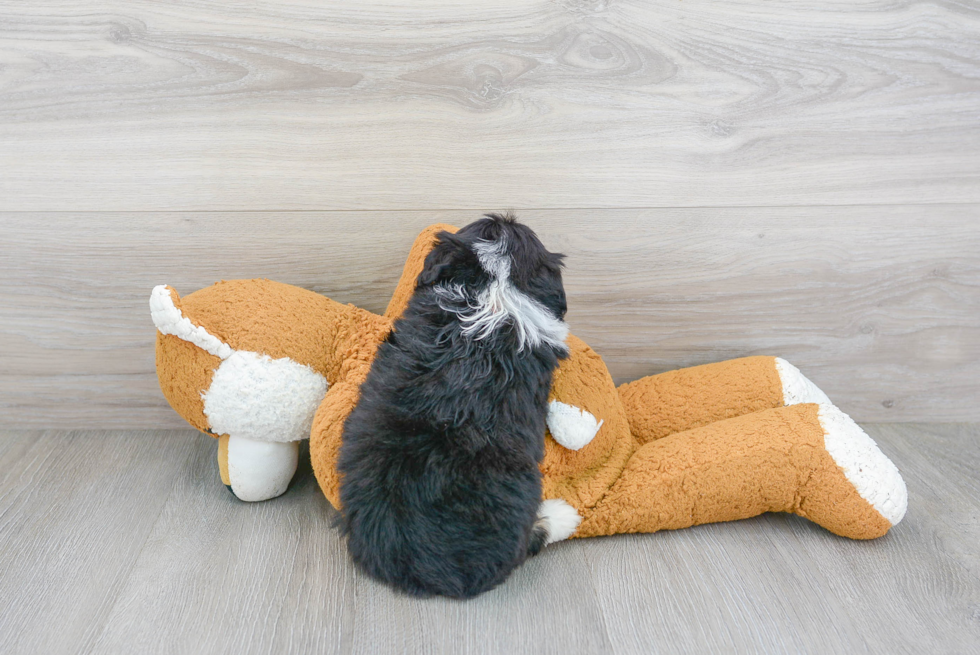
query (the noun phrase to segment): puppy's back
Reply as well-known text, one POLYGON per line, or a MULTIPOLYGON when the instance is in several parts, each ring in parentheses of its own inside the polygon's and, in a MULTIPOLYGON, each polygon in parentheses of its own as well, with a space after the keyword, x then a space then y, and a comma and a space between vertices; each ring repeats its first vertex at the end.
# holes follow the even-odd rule
MULTIPOLYGON (((367 448, 363 454, 352 452, 350 456, 370 459, 374 464, 344 473, 353 478, 343 495, 349 549, 355 562, 371 575, 415 595, 437 594, 460 598, 472 597, 498 584, 518 565, 532 548, 528 526, 533 523, 540 496, 540 477, 532 470, 516 472, 490 469, 473 475, 480 458, 470 460, 432 450, 410 457, 389 450, 379 457, 377 451, 367 448), (471 470, 459 470, 468 464, 471 470)), ((416 434, 415 442, 424 447, 425 438, 416 434)), ((540 549, 547 535, 541 534, 536 549, 540 549)), ((372 438, 363 442, 385 447, 372 438)), ((377 428, 370 435, 378 436, 377 428)))
POLYGON ((365 571, 410 593, 470 597, 499 584, 527 555, 536 553, 549 538, 545 523, 535 525, 542 492, 538 462, 543 455, 546 404, 552 373, 564 351, 564 297, 560 275, 560 257, 547 252, 530 230, 508 219, 494 216, 466 227, 455 236, 444 233, 428 258, 407 310, 377 354, 357 405, 346 423, 339 463, 345 528, 352 557, 365 571))

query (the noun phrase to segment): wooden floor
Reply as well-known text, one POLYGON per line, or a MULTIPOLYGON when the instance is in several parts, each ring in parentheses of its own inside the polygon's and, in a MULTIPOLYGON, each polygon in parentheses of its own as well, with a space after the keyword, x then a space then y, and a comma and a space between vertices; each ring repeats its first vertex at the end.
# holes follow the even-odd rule
POLYGON ((317 488, 307 462, 284 498, 251 505, 236 501, 217 480, 214 441, 192 432, 2 432, 0 445, 0 653, 540 653, 769 652, 792 653, 976 653, 980 644, 980 425, 891 424, 865 426, 902 471, 909 487, 909 513, 892 534, 871 543, 840 539, 799 518, 780 514, 665 533, 571 541, 554 546, 521 568, 501 587, 472 601, 418 600, 399 595, 354 571, 332 521, 334 514, 317 488))

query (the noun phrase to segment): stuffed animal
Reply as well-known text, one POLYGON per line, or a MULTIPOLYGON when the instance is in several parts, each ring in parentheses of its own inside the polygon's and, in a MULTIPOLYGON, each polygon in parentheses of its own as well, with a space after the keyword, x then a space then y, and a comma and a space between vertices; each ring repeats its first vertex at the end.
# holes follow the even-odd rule
MULTIPOLYGON (((777 357, 749 357, 663 373, 616 387, 602 359, 581 340, 569 335, 570 356, 557 370, 551 390, 545 456, 541 464, 544 499, 566 505, 575 518, 564 536, 582 537, 663 530, 751 517, 766 512, 789 512, 805 517, 838 535, 861 540, 882 536, 904 516, 908 497, 902 476, 871 438, 793 366, 777 357)), ((423 262, 439 231, 457 229, 439 224, 426 229, 415 241, 388 309, 382 317, 296 287, 265 280, 224 281, 181 298, 169 287, 154 288, 150 303, 157 335, 157 370, 162 390, 173 408, 192 425, 219 438, 218 459, 221 480, 242 500, 262 500, 283 494, 295 470, 299 440, 309 437, 313 468, 324 495, 339 509, 339 480, 336 463, 344 421, 356 403, 376 349, 406 305, 423 262)))

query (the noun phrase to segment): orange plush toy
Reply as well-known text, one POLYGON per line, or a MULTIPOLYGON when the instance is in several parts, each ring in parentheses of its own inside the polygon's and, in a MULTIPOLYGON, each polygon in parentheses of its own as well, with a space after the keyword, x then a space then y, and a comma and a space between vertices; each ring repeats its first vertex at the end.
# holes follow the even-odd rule
MULTIPOLYGON (((682 528, 698 524, 740 519, 778 510, 803 516, 839 535, 862 540, 882 536, 904 516, 908 494, 898 470, 865 433, 792 365, 776 357, 751 357, 663 373, 616 387, 602 359, 578 338, 569 335, 570 356, 556 372, 551 393, 543 472, 543 500, 565 505, 571 519, 565 536, 581 537, 682 528)), ((180 299, 170 287, 156 287, 150 300, 157 331, 157 370, 162 390, 175 410, 195 427, 219 437, 218 461, 222 480, 242 500, 263 500, 283 493, 295 471, 299 441, 309 436, 313 468, 325 496, 339 509, 337 459, 344 421, 354 406, 375 352, 406 305, 437 232, 457 228, 438 224, 426 229, 416 240, 392 300, 382 317, 299 288, 264 280, 225 281, 180 299)))

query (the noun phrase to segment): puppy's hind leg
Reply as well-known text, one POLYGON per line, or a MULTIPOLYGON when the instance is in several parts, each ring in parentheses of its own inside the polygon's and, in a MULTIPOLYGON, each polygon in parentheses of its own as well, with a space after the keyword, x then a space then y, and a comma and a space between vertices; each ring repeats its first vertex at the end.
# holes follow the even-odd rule
POLYGON ((534 525, 528 551, 529 555, 535 555, 545 546, 568 538, 574 533, 582 519, 575 509, 565 501, 560 499, 550 499, 542 502, 538 510, 538 517, 534 525))

